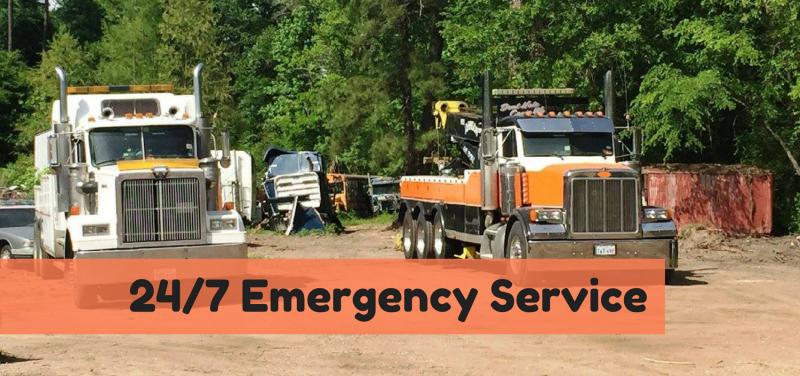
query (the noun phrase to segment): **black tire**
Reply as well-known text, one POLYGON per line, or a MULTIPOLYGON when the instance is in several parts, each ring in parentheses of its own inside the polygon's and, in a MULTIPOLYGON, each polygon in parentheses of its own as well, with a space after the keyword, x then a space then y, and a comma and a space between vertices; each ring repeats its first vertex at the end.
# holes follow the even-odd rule
POLYGON ((518 221, 513 224, 509 233, 506 239, 505 252, 506 258, 512 260, 508 264, 507 274, 513 283, 518 286, 524 285, 526 277, 527 271, 526 265, 524 261, 520 262, 514 262, 514 260, 524 260, 528 259, 528 249, 527 236, 522 226, 521 222, 518 221))
POLYGON ((673 278, 675 273, 675 269, 665 269, 665 285, 669 285, 671 282, 673 278))
POLYGON ((98 287, 94 285, 78 284, 76 265, 75 259, 69 259, 65 261, 65 278, 68 284, 72 287, 74 295, 74 304, 79 309, 92 309, 97 307, 98 303, 98 287))
POLYGON ((416 226, 410 210, 407 210, 404 215, 401 230, 401 246, 405 259, 411 259, 416 258, 416 254, 414 250, 414 247, 416 243, 416 226))
POLYGON ((4 245, 0 250, 0 268, 5 270, 9 270, 13 268, 13 262, 9 261, 14 258, 14 257, 11 251, 13 249, 8 245, 4 245))
POLYGON ((425 259, 432 258, 432 238, 432 223, 426 219, 424 213, 419 213, 416 222, 416 240, 415 244, 416 258, 421 259, 425 259))
POLYGON ((39 275, 42 279, 47 280, 56 279, 62 277, 61 271, 53 265, 53 258, 47 252, 42 249, 41 252, 41 260, 35 263, 40 263, 39 271, 39 275))
POLYGON ((437 259, 444 259, 453 258, 460 245, 458 241, 447 238, 443 219, 440 212, 437 212, 434 217, 432 224, 432 246, 433 256, 437 259))

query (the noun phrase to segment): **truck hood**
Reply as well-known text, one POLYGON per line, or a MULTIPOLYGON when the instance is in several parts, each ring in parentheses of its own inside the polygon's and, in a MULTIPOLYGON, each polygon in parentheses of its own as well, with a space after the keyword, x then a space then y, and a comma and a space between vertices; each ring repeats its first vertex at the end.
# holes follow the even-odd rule
POLYGON ((527 171, 529 198, 532 206, 549 207, 562 207, 564 204, 564 199, 565 177, 571 173, 588 171, 593 172, 607 171, 612 172, 635 173, 635 170, 627 166, 617 163, 609 162, 607 163, 560 163, 547 166, 537 171, 527 171))
POLYGON ((18 227, 0 228, 0 238, 15 238, 21 241, 28 240, 32 240, 34 235, 34 230, 32 225, 30 226, 22 227, 18 227))

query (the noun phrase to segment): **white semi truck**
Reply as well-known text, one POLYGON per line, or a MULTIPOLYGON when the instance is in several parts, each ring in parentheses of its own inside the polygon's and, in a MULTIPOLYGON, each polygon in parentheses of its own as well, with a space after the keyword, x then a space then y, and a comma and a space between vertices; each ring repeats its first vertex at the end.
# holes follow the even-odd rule
MULTIPOLYGON (((39 185, 35 187, 36 218, 34 239, 35 259, 246 259, 246 234, 242 219, 231 203, 223 201, 220 186, 220 168, 230 166, 228 133, 221 133, 222 152, 219 158, 212 156, 212 128, 202 109, 201 77, 203 63, 194 69, 194 95, 175 95, 170 85, 68 87, 67 76, 62 68, 56 68, 60 83, 60 99, 54 102, 52 110, 52 130, 38 135, 35 141, 35 164, 40 173, 39 185)), ((76 290, 76 305, 83 308, 97 303, 97 290, 91 286, 78 286, 76 290)), ((35 262, 35 273, 45 278, 59 277, 57 262, 35 262)), ((73 275, 70 270, 64 270, 65 277, 73 275)))

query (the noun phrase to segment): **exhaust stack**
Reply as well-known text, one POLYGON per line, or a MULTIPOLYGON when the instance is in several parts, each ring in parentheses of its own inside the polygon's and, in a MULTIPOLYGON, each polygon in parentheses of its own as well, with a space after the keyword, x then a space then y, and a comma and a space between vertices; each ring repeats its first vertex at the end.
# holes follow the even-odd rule
POLYGON ((206 184, 206 201, 207 210, 212 211, 216 211, 220 210, 220 205, 219 201, 220 193, 220 176, 219 161, 211 155, 212 135, 212 129, 208 118, 204 116, 202 109, 202 72, 204 67, 204 63, 200 63, 194 68, 193 75, 196 123, 199 133, 200 141, 198 147, 198 157, 200 161, 200 166, 204 173, 206 184))
POLYGON ((491 76, 488 70, 484 72, 483 83, 483 114, 481 138, 481 162, 480 166, 481 176, 481 184, 482 198, 481 202, 482 210, 487 211, 492 211, 498 209, 497 200, 498 196, 497 175, 497 144, 494 129, 492 110, 492 101, 491 76))
POLYGON ((72 128, 69 119, 67 97, 68 78, 64 69, 61 66, 54 68, 59 80, 59 122, 53 125, 53 134, 56 140, 56 155, 57 163, 54 169, 57 176, 57 211, 68 213, 70 209, 72 185, 70 179, 69 165, 71 145, 71 134, 72 128))
POLYGON ((604 110, 607 117, 612 120, 612 124, 614 120, 614 85, 613 70, 608 70, 605 75, 604 86, 604 110))

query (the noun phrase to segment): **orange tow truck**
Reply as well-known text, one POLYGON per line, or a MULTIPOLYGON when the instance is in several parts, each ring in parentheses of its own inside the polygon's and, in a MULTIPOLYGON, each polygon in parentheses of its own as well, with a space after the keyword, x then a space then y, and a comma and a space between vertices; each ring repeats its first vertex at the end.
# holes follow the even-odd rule
POLYGON ((436 103, 433 110, 438 129, 443 131, 448 140, 456 144, 463 155, 448 165, 440 165, 438 176, 405 176, 401 178, 400 244, 406 258, 465 258, 554 259, 587 258, 617 259, 626 258, 663 259, 667 282, 678 265, 678 245, 676 227, 668 210, 643 204, 641 176, 636 163, 618 162, 619 153, 613 120, 613 77, 610 71, 606 76, 605 111, 587 112, 575 110, 576 106, 587 106, 588 98, 575 97, 573 89, 508 89, 492 90, 490 76, 485 72, 481 114, 475 113, 465 102, 445 101, 436 103))

